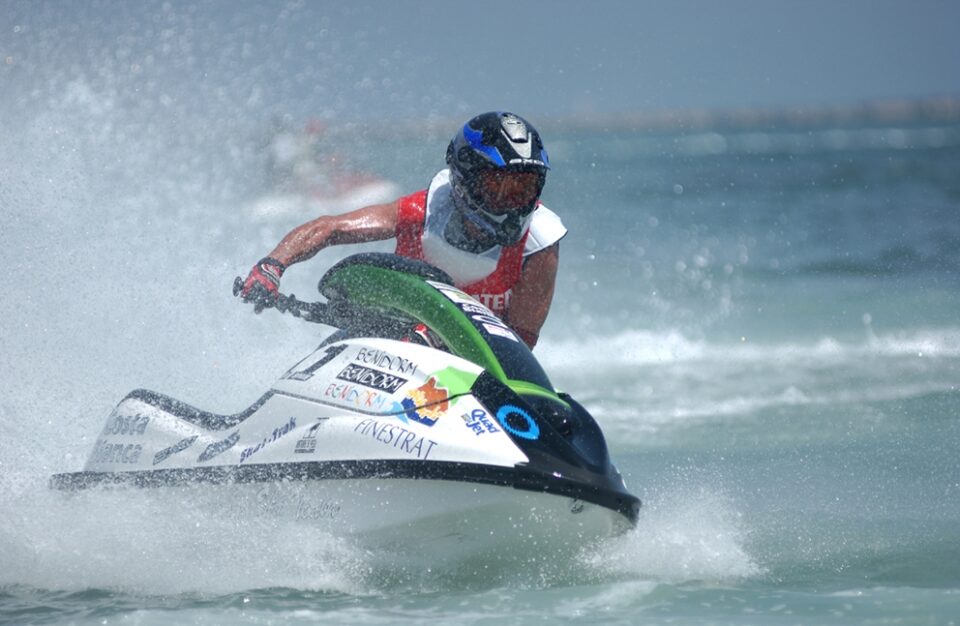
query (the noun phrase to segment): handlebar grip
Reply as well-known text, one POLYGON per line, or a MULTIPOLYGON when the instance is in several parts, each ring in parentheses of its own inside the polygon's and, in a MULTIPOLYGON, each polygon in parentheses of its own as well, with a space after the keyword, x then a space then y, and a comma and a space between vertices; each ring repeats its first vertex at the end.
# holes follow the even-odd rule
MULTIPOLYGON (((275 298, 268 301, 259 301, 254 304, 262 308, 274 308, 283 313, 287 313, 310 322, 325 323, 326 304, 318 302, 306 302, 298 300, 294 294, 286 295, 279 292, 275 298)), ((232 290, 234 296, 241 296, 244 282, 242 278, 238 276, 234 279, 232 290)))

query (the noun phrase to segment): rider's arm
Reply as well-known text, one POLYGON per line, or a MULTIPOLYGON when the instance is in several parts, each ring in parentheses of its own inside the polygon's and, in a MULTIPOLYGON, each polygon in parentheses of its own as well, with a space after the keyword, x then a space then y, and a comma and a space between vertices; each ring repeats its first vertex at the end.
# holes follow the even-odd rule
POLYGON ((368 206, 341 215, 323 216, 299 226, 288 233, 268 256, 280 261, 285 267, 309 259, 322 249, 330 245, 358 243, 388 239, 395 236, 398 212, 399 200, 390 203, 368 206))
POLYGON ((554 291, 559 259, 559 242, 531 255, 525 260, 520 279, 513 289, 505 320, 521 337, 528 346, 532 349, 536 343, 542 326, 549 312, 554 291))

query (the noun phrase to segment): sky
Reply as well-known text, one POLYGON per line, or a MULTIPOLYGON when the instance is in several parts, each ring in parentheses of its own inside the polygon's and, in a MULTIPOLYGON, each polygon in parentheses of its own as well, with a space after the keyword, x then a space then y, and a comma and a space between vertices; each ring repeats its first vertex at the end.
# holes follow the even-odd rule
POLYGON ((858 103, 870 100, 960 95, 960 36, 960 2, 949 0, 694 0, 652 1, 490 0, 470 3, 451 0, 268 2, 238 1, 96 2, 0 0, 0 80, 14 87, 0 98, 0 106, 29 107, 28 97, 81 79, 90 89, 116 89, 117 98, 175 100, 182 107, 219 107, 228 115, 247 108, 288 115, 354 119, 448 117, 501 108, 540 114, 571 115, 743 107, 783 107, 858 103))

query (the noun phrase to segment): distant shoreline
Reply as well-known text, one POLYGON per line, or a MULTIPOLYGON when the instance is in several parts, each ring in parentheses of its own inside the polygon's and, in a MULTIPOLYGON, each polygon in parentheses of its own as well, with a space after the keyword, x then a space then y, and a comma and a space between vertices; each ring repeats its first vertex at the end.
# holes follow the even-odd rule
POLYGON ((936 98, 875 100, 855 104, 833 105, 801 105, 782 107, 746 107, 707 109, 684 109, 585 116, 566 116, 549 119, 549 125, 553 127, 580 128, 587 130, 600 130, 610 128, 633 130, 662 131, 738 130, 780 128, 821 128, 825 126, 887 126, 901 124, 934 123, 960 123, 960 97, 945 96, 936 98))
MULTIPOLYGON (((524 112, 539 129, 552 134, 564 132, 616 130, 633 132, 734 131, 784 129, 790 130, 832 127, 886 127, 900 125, 960 123, 960 96, 943 96, 921 99, 882 99, 850 104, 822 104, 752 107, 669 109, 631 112, 546 115, 524 112)), ((428 118, 423 120, 330 122, 331 134, 349 133, 361 130, 383 136, 399 137, 433 135, 445 137, 464 120, 451 118, 428 118)))

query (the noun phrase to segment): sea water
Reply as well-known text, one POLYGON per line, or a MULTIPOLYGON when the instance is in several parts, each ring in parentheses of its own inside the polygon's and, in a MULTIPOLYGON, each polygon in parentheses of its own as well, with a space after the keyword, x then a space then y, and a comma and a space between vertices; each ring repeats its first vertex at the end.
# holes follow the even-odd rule
MULTIPOLYGON (((330 537, 307 534, 299 527, 244 521, 203 508, 202 493, 113 492, 66 495, 47 489, 50 474, 80 470, 110 409, 130 390, 146 386, 216 412, 233 413, 246 407, 318 342, 318 328, 269 311, 257 316, 231 296, 231 283, 297 222, 251 223, 243 210, 262 193, 260 120, 249 116, 240 131, 214 116, 161 121, 102 86, 66 79, 40 107, 8 109, 0 158, 0 257, 6 278, 0 299, 2 390, 0 397, 0 623, 557 623, 824 623, 951 624, 960 611, 960 123, 938 120, 887 125, 856 118, 832 125, 634 130, 623 124, 574 129, 546 118, 542 128, 553 161, 544 200, 567 224, 555 301, 536 352, 556 385, 582 401, 598 419, 629 488, 644 501, 636 530, 559 560, 539 554, 526 565, 499 571, 406 573, 330 537)), ((344 146, 370 169, 416 191, 441 167, 446 137, 378 136, 372 131, 344 146)), ((329 250, 287 272, 283 288, 313 300, 317 278, 337 258, 360 249, 389 249, 383 245, 329 250)))

